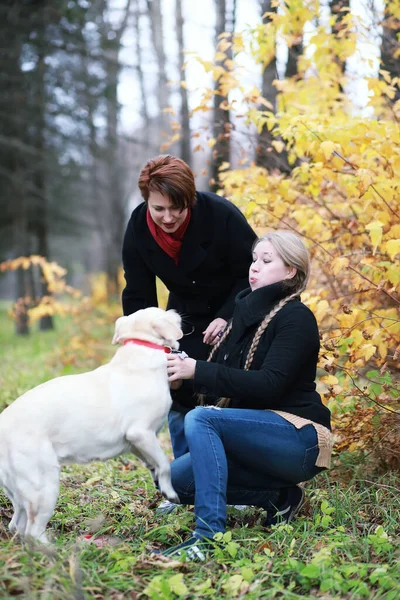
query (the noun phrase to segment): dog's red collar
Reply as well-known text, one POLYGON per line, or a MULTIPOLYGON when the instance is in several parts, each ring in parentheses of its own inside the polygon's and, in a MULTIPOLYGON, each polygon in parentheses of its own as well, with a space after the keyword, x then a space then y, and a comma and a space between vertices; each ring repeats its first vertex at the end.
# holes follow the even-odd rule
POLYGON ((124 345, 134 344, 135 345, 139 345, 154 349, 161 350, 168 354, 172 351, 170 347, 168 346, 159 345, 154 343, 138 339, 128 339, 124 341, 124 345))

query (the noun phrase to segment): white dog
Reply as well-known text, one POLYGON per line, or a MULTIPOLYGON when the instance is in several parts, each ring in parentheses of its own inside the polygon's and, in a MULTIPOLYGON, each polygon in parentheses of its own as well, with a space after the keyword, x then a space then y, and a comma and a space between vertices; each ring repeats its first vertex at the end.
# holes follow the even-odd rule
POLYGON ((88 373, 59 377, 45 383, 24 394, 0 414, 0 484, 13 504, 14 514, 9 526, 10 531, 47 543, 45 530, 55 508, 59 491, 60 466, 64 463, 83 463, 107 459, 131 451, 146 464, 164 496, 173 502, 180 502, 171 484, 169 463, 158 442, 156 436, 166 419, 171 403, 167 373, 165 352, 179 347, 177 340, 182 337, 181 320, 176 311, 147 308, 116 321, 113 343, 123 344, 117 351, 111 362, 88 373))

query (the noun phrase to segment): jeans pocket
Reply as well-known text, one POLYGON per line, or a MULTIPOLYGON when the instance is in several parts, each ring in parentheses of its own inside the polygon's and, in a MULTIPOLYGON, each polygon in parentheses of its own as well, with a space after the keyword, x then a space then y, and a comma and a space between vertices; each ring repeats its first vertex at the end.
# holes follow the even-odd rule
POLYGON ((304 480, 308 480, 313 477, 323 469, 315 465, 318 456, 319 450, 318 444, 310 448, 306 449, 304 456, 303 463, 302 467, 304 476, 304 480))

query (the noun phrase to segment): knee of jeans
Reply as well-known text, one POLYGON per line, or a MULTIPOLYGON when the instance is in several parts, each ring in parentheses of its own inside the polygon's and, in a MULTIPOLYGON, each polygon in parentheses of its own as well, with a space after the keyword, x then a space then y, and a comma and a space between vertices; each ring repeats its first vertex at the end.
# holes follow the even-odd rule
POLYGON ((185 417, 184 425, 185 433, 189 433, 197 428, 199 424, 202 424, 206 422, 208 418, 209 412, 207 407, 199 406, 193 410, 188 413, 185 417))

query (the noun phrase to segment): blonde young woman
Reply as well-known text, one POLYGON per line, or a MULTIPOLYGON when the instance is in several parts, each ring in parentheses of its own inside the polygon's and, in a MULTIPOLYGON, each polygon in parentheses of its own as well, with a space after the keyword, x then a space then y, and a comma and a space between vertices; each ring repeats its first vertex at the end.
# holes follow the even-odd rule
POLYGON ((195 504, 196 527, 193 535, 181 545, 168 549, 164 554, 178 556, 183 554, 190 559, 203 559, 215 532, 225 532, 227 503, 262 506, 267 510, 267 524, 290 521, 303 503, 303 489, 297 484, 312 478, 322 470, 329 467, 331 448, 330 412, 323 404, 315 386, 316 369, 319 349, 319 334, 314 314, 300 301, 300 293, 305 289, 309 274, 309 258, 307 250, 299 237, 288 231, 272 232, 255 242, 249 274, 250 288, 238 293, 232 319, 207 361, 168 355, 168 370, 170 383, 193 378, 195 390, 204 397, 204 404, 187 414, 184 425, 189 452, 172 462, 172 482, 182 504, 195 504))

